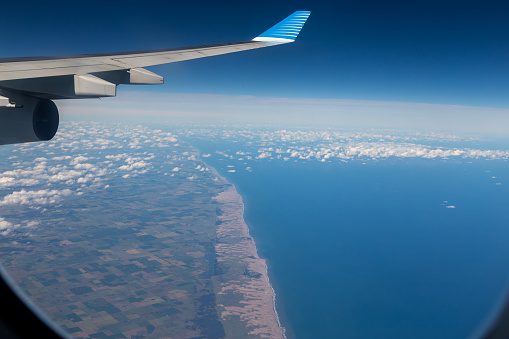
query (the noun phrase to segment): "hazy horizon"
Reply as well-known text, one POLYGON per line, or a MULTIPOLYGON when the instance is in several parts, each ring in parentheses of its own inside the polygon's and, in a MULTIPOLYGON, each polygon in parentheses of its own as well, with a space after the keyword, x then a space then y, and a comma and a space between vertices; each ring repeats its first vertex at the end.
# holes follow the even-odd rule
POLYGON ((474 134, 497 137, 509 135, 509 109, 419 103, 366 100, 267 97, 190 93, 165 93, 134 91, 124 91, 120 89, 116 98, 88 99, 56 102, 61 112, 61 121, 74 120, 87 120, 127 122, 143 121, 164 122, 171 120, 183 122, 216 123, 242 123, 271 124, 292 127, 311 127, 390 129, 403 129, 423 131, 433 131, 474 134))

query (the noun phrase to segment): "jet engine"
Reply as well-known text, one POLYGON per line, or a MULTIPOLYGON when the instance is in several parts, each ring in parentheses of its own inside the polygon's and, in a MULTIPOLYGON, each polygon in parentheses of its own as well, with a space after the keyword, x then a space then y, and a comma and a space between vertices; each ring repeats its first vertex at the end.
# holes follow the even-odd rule
POLYGON ((0 93, 0 145, 40 141, 44 141, 52 139, 57 131, 59 123, 59 115, 58 110, 54 102, 48 99, 42 99, 23 95, 15 94, 0 93))

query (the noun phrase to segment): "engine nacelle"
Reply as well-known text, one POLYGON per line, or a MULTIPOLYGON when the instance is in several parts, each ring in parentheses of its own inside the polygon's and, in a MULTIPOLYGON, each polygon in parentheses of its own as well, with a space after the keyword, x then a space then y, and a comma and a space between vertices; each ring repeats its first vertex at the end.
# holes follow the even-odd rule
POLYGON ((16 94, 10 94, 8 95, 2 94, 9 97, 10 102, 15 102, 16 107, 0 107, 0 145, 40 141, 44 141, 52 139, 58 130, 59 120, 58 110, 55 104, 50 100, 46 99, 42 99, 16 94))

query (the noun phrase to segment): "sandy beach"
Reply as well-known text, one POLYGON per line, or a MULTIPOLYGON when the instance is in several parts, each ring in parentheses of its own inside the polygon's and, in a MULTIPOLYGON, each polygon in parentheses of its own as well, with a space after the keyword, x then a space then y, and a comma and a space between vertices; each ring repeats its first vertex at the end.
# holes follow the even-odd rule
POLYGON ((243 218, 244 206, 241 197, 233 185, 228 185, 226 190, 214 198, 219 203, 220 213, 218 213, 216 252, 217 259, 216 271, 221 274, 216 274, 213 279, 218 311, 226 333, 226 338, 239 338, 243 337, 258 338, 284 338, 284 330, 281 326, 275 308, 275 295, 268 278, 265 260, 259 258, 254 241, 249 234, 249 230, 243 218))

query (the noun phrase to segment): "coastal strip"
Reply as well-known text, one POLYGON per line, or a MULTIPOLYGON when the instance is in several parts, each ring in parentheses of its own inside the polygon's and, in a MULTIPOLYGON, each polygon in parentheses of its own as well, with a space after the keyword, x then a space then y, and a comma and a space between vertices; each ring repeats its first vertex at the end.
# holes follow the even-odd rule
POLYGON ((258 256, 256 247, 243 217, 244 209, 242 198, 238 193, 233 185, 227 183, 225 179, 219 176, 226 184, 226 189, 215 197, 220 206, 217 210, 217 225, 216 232, 217 236, 215 248, 216 252, 215 274, 213 280, 216 297, 216 306, 225 330, 226 338, 285 338, 284 329, 281 325, 275 307, 275 294, 268 277, 266 261, 258 256))

